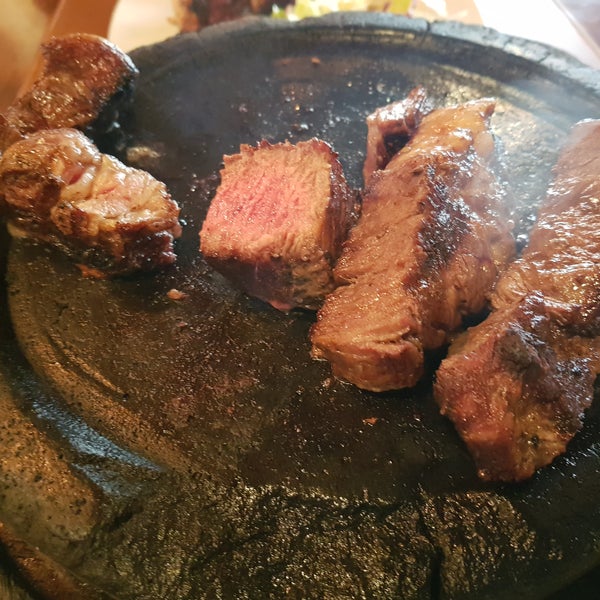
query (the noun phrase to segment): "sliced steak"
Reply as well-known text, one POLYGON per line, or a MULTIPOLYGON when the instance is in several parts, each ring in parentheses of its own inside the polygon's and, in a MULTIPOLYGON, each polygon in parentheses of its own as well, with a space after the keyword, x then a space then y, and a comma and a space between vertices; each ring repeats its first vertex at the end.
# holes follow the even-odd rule
POLYGON ((554 169, 554 180, 539 211, 539 218, 531 233, 529 246, 500 278, 492 300, 495 311, 481 324, 469 330, 451 346, 449 355, 438 370, 434 393, 443 413, 452 420, 474 458, 482 479, 511 481, 525 479, 563 453, 569 441, 581 427, 585 409, 591 404, 595 378, 600 369, 600 121, 585 121, 575 126, 554 169))
POLYGON ((164 185, 146 172, 127 167, 111 156, 101 154, 84 134, 74 129, 55 129, 36 132, 9 147, 0 160, 0 209, 7 215, 9 230, 14 236, 27 237, 43 240, 64 248, 84 264, 87 273, 101 275, 120 274, 137 270, 151 270, 171 264, 175 259, 173 241, 182 233, 178 219, 179 209, 164 185))
POLYGON ((494 142, 488 122, 494 108, 494 101, 482 100, 455 107, 436 110, 425 116, 413 137, 401 151, 393 157, 385 169, 376 174, 364 197, 361 217, 351 233, 335 270, 337 289, 327 297, 311 333, 314 357, 330 360, 335 375, 365 389, 377 391, 413 386, 423 374, 424 350, 438 348, 447 342, 449 334, 459 327, 465 315, 481 311, 501 269, 514 254, 514 244, 503 208, 504 192, 489 166, 494 154, 494 142))
POLYGON ((560 314, 561 321, 572 322, 577 331, 588 326, 594 333, 597 329, 600 311, 600 193, 600 120, 588 120, 579 123, 574 127, 554 169, 554 180, 543 203, 540 207, 536 224, 529 236, 529 243, 521 258, 515 262, 499 282, 492 301, 494 307, 499 308, 512 304, 532 292, 541 292, 545 298, 560 314))
POLYGON ((435 393, 443 414, 450 418, 472 454, 482 479, 511 481, 527 479, 540 467, 548 464, 566 449, 566 445, 581 427, 584 411, 591 403, 600 347, 595 339, 571 335, 558 326, 554 313, 541 296, 530 295, 521 301, 499 310, 453 345, 451 352, 438 371, 435 393))
POLYGON ((363 170, 363 179, 366 187, 375 172, 384 168, 392 157, 404 146, 416 131, 422 119, 431 109, 427 99, 426 89, 419 86, 412 90, 406 98, 378 109, 367 117, 367 144, 366 155, 363 170))
MULTIPOLYGON (((36 130, 67 127, 85 128, 95 121, 114 99, 116 108, 119 99, 125 96, 137 74, 137 70, 130 58, 113 44, 101 37, 89 34, 73 34, 51 39, 42 48, 45 64, 41 76, 26 93, 15 101, 0 117, 0 151, 5 150, 11 143, 36 130)), ((113 120, 104 115, 106 122, 113 120)))
POLYGON ((220 184, 200 233, 201 250, 207 261, 250 295, 257 297, 284 311, 297 307, 316 309, 333 286, 332 266, 337 258, 353 218, 355 195, 346 183, 337 154, 323 141, 313 139, 296 145, 288 143, 272 144, 263 141, 256 147, 242 146, 239 154, 225 157, 220 184))

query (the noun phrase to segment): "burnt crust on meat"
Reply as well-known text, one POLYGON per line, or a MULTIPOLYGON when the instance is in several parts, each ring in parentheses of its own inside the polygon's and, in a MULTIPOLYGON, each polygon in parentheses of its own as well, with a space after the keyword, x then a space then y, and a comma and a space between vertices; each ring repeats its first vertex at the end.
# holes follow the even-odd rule
POLYGON ((260 299, 285 312, 295 308, 316 309, 334 286, 332 269, 354 217, 356 195, 347 184, 337 155, 327 143, 314 138, 305 142, 272 144, 264 140, 256 146, 242 145, 238 154, 224 157, 221 182, 200 232, 201 249, 206 261, 250 295, 260 299))
POLYGON ((139 270, 148 271, 167 266, 175 262, 174 239, 180 236, 179 208, 163 184, 146 172, 128 167, 109 155, 102 154, 82 132, 74 129, 51 129, 36 132, 10 146, 0 160, 0 211, 6 215, 9 230, 14 237, 26 237, 48 242, 65 250, 82 264, 82 269, 87 275, 104 276, 119 275, 139 270))
POLYGON ((416 86, 404 99, 379 108, 369 115, 366 120, 367 128, 367 140, 366 155, 363 167, 363 179, 365 187, 369 184, 374 173, 384 168, 392 157, 402 148, 415 133, 423 117, 433 108, 427 97, 427 92, 423 86, 416 86))
POLYGON ((582 425, 584 412, 591 404, 600 346, 597 339, 571 335, 557 324, 551 307, 546 306, 542 296, 531 295, 517 303, 497 311, 457 343, 438 371, 435 393, 442 414, 450 418, 469 449, 477 466, 479 477, 485 480, 519 481, 530 477, 539 468, 547 465, 558 455, 564 452, 568 443, 582 425))
POLYGON ((65 128, 85 129, 96 121, 96 127, 109 127, 114 120, 114 113, 122 100, 128 96, 138 72, 130 58, 112 43, 100 36, 79 33, 53 38, 41 46, 45 65, 40 76, 26 92, 12 103, 0 117, 0 151, 3 151, 13 143, 31 133, 42 129, 65 128))
POLYGON ((380 391, 413 386, 422 377, 425 351, 441 347, 461 324, 464 316, 477 313, 486 307, 488 296, 500 271, 514 254, 514 243, 504 209, 504 190, 489 166, 494 154, 494 142, 488 122, 494 109, 493 100, 481 100, 454 107, 435 110, 424 117, 415 134, 401 151, 392 158, 386 168, 376 172, 364 196, 360 220, 350 233, 334 272, 338 288, 326 298, 311 332, 313 357, 330 361, 334 375, 367 390, 380 391))
POLYGON ((442 412, 451 419, 475 460, 480 477, 486 480, 518 481, 530 477, 536 470, 549 464, 566 449, 567 444, 582 426, 585 411, 592 402, 595 380, 600 368, 600 142, 600 120, 579 122, 573 129, 553 170, 553 181, 538 212, 538 219, 530 235, 530 242, 520 258, 512 263, 500 278, 492 297, 493 312, 490 317, 458 338, 451 346, 448 358, 443 361, 437 373, 434 393, 442 412))

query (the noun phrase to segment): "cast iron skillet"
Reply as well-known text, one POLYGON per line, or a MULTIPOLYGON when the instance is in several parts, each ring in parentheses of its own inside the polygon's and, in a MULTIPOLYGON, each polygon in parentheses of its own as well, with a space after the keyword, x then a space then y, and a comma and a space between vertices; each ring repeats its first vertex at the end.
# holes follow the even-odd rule
POLYGON ((478 481, 472 461, 449 423, 437 413, 430 390, 439 356, 430 356, 428 374, 414 390, 382 394, 368 394, 331 378, 327 364, 310 360, 308 334, 314 315, 299 311, 286 316, 239 292, 206 265, 198 251, 198 231, 217 183, 222 155, 264 138, 274 142, 322 137, 338 151, 350 183, 359 188, 368 113, 423 83, 440 106, 489 95, 499 100, 493 124, 501 142, 518 236, 525 233, 567 130, 580 118, 600 118, 600 75, 556 51, 485 29, 449 23, 433 24, 379 14, 340 14, 293 24, 258 18, 220 26, 137 50, 132 55, 141 72, 132 112, 121 120, 127 144, 104 147, 165 180, 181 205, 185 228, 177 266, 160 274, 107 281, 86 280, 61 253, 24 241, 12 242, 7 261, 7 312, 2 310, 1 446, 3 469, 1 540, 15 565, 49 597, 174 598, 544 598, 600 563, 600 415, 595 401, 584 427, 565 455, 520 485, 487 485, 478 481), (167 297, 172 288, 187 295, 177 302, 167 297))

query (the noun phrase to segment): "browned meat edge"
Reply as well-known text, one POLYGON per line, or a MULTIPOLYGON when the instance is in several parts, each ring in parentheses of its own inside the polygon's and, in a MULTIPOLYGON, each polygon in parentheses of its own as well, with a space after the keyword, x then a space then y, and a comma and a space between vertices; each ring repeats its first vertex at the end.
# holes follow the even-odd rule
POLYGON ((146 172, 127 167, 114 158, 101 153, 83 133, 74 129, 50 129, 36 132, 9 147, 0 160, 0 210, 8 219, 9 230, 13 236, 27 237, 51 243, 62 248, 85 265, 85 273, 102 276, 122 274, 138 270, 147 271, 167 266, 175 262, 174 239, 180 236, 179 208, 163 184, 146 172))
POLYGON ((581 427, 585 411, 591 404, 595 380, 600 365, 600 121, 584 121, 574 127, 554 169, 554 180, 541 207, 527 247, 521 258, 514 262, 500 279, 492 299, 495 311, 488 319, 459 338, 451 347, 437 374, 435 396, 442 412, 451 419, 472 454, 481 477, 487 480, 523 480, 564 452, 568 443, 581 427))
POLYGON ((0 116, 0 151, 5 150, 12 143, 37 130, 67 127, 85 129, 101 116, 107 127, 113 117, 102 113, 118 107, 119 101, 126 97, 138 72, 130 58, 112 43, 101 37, 89 34, 73 34, 54 38, 41 47, 45 63, 41 77, 0 116))
POLYGON ((326 299, 311 333, 314 357, 328 359, 335 375, 365 389, 377 391, 413 386, 423 374, 424 351, 441 347, 461 324, 464 316, 483 310, 498 273, 513 256, 514 244, 504 209, 504 191, 489 165, 494 160, 494 140, 488 123, 495 105, 492 100, 479 100, 459 106, 436 110, 425 116, 413 137, 383 170, 377 172, 365 193, 360 219, 350 234, 334 272, 338 286, 326 299))
POLYGON ((239 154, 225 157, 220 184, 200 233, 201 250, 208 262, 250 295, 257 297, 284 311, 297 307, 316 309, 334 285, 332 269, 354 217, 355 195, 346 182, 337 154, 324 141, 314 139, 294 145, 289 143, 271 144, 263 141, 256 147, 242 146, 239 154))

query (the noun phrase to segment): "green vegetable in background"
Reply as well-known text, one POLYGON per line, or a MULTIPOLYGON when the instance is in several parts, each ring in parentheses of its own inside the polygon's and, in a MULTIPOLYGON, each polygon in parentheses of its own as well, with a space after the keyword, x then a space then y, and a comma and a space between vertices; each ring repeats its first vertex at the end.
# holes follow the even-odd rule
POLYGON ((383 11, 398 14, 406 14, 412 4, 412 0, 296 0, 295 4, 289 6, 284 9, 274 6, 272 15, 277 18, 286 18, 290 20, 297 20, 308 17, 320 16, 328 13, 340 11, 383 11))

